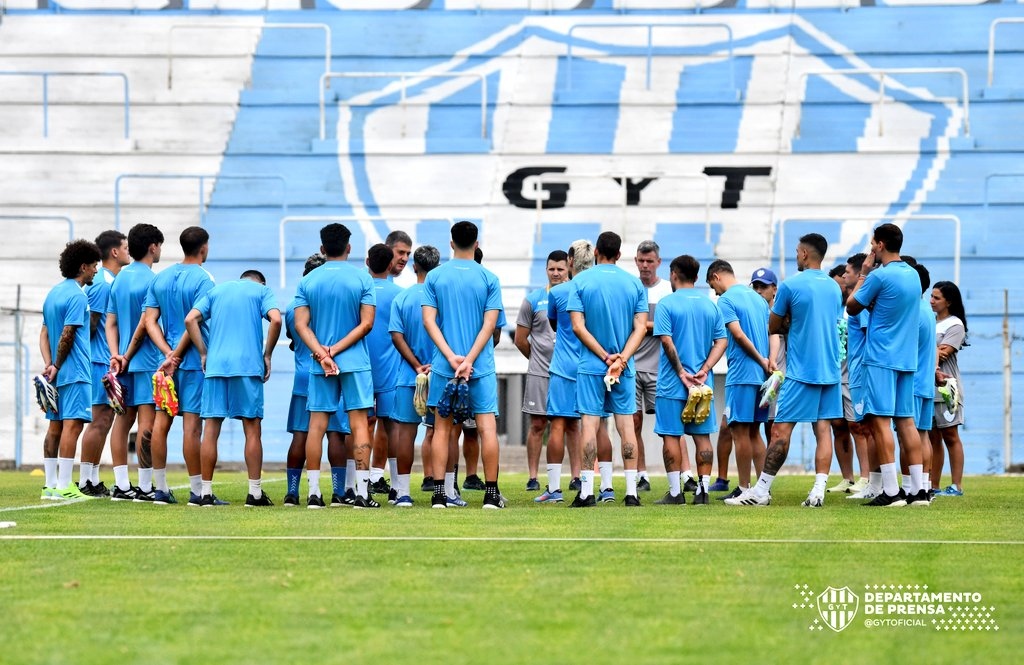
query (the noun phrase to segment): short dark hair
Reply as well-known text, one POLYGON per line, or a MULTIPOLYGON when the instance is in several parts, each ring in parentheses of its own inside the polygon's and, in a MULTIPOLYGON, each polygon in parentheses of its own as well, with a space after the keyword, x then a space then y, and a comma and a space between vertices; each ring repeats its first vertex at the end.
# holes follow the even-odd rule
POLYGON ((179 237, 179 242, 185 256, 192 257, 197 256, 204 245, 209 242, 209 233, 201 227, 197 226, 190 226, 182 231, 179 237))
POLYGON ((95 244, 98 248, 101 254, 101 260, 105 260, 109 258, 112 250, 119 247, 123 241, 127 238, 124 234, 116 230, 108 230, 99 234, 95 240, 95 244))
POLYGON ((694 257, 690 255, 680 255, 672 260, 670 266, 670 271, 678 276, 683 282, 695 284, 698 278, 700 267, 699 261, 694 257))
POLYGON ((733 268, 729 262, 721 259, 717 259, 708 266, 706 273, 706 279, 710 280, 713 275, 720 273, 727 273, 731 275, 735 275, 733 268))
POLYGON ((416 249, 413 255, 413 259, 414 265, 418 267, 422 272, 427 273, 437 267, 440 262, 440 253, 438 249, 430 245, 423 245, 416 249))
POLYGON ((370 247, 367 254, 367 265, 371 273, 378 274, 386 272, 394 259, 394 253, 392 248, 381 242, 370 247))
POLYGON ((861 252, 848 257, 847 262, 854 270, 859 272, 862 267, 867 255, 861 252))
POLYGON ((99 247, 94 243, 83 239, 67 243, 59 258, 59 268, 63 277, 73 279, 79 276, 82 265, 96 263, 101 260, 101 253, 99 247))
POLYGON ((264 275, 260 271, 253 269, 249 269, 240 274, 240 279, 252 279, 258 282, 263 285, 266 285, 266 280, 264 275))
POLYGON ((304 276, 321 266, 326 262, 326 257, 322 254, 318 252, 313 254, 308 257, 304 265, 303 276, 304 276))
POLYGON ((482 251, 479 247, 476 247, 474 251, 474 261, 479 264, 482 264, 482 262, 484 255, 482 251))
POLYGON ((815 253, 818 259, 823 259, 827 253, 828 243, 826 239, 821 234, 815 233, 810 233, 803 236, 799 239, 799 243, 808 247, 815 253))
POLYGON ((555 250, 550 252, 547 258, 548 262, 554 261, 555 262, 562 262, 567 261, 568 256, 566 251, 561 250, 555 250))
POLYGON ((919 276, 921 284, 922 294, 927 292, 931 283, 930 278, 930 274, 926 267, 922 264, 917 264, 913 266, 919 276))
POLYGON ((330 258, 336 258, 342 256, 348 247, 351 236, 351 232, 345 225, 338 223, 331 223, 321 228, 320 233, 321 242, 325 255, 330 258))
POLYGON ((477 226, 471 222, 463 220, 454 224, 451 229, 451 238, 454 245, 457 249, 464 250, 470 249, 477 242, 479 233, 477 226))
POLYGON ((412 244, 412 239, 407 232, 400 230, 396 230, 389 233, 383 242, 387 247, 392 248, 399 243, 408 244, 411 248, 412 244))
POLYGON ((155 226, 145 223, 135 224, 130 230, 127 237, 128 241, 129 254, 135 260, 140 260, 144 258, 152 244, 161 245, 164 241, 164 237, 161 231, 155 226))
POLYGON ((838 277, 843 277, 845 273, 845 264, 835 266, 828 272, 829 276, 833 278, 838 277))
POLYGON ((884 223, 875 228, 873 232, 873 239, 877 242, 883 243, 887 251, 897 253, 901 250, 904 236, 902 230, 896 225, 892 223, 884 223))
POLYGON ((595 245, 595 252, 601 256, 610 259, 619 255, 621 251, 621 237, 617 234, 611 231, 607 231, 600 234, 595 245))
POLYGON ((911 267, 915 267, 919 264, 915 257, 908 255, 901 255, 901 260, 906 263, 911 267))

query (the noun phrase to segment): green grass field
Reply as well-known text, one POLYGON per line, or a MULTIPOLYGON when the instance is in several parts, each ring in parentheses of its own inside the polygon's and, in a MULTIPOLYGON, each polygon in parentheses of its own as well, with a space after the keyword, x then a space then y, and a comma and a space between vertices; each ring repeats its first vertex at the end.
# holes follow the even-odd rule
MULTIPOLYGON (((666 488, 662 478, 639 510, 609 504, 583 511, 533 504, 520 475, 504 476, 502 487, 512 506, 503 512, 479 510, 481 493, 467 492, 470 509, 430 511, 427 495, 417 492, 415 509, 243 509, 245 485, 242 474, 218 474, 217 494, 234 504, 219 510, 92 501, 42 509, 10 510, 37 504, 40 479, 24 473, 0 472, 0 519, 18 522, 14 528, 0 530, 0 642, 2 663, 554 663, 811 662, 927 663, 1017 662, 1024 644, 1024 548, 1019 519, 1020 478, 968 478, 965 498, 938 498, 929 509, 870 509, 830 496, 824 510, 800 508, 811 479, 785 476, 776 483, 774 505, 766 509, 650 505, 666 488), (864 613, 865 585, 928 585, 930 592, 979 592, 999 631, 936 631, 930 620, 950 615, 900 617, 864 613), (847 586, 862 598, 856 618, 841 632, 809 629, 818 614, 813 602, 801 610, 796 584, 817 592, 847 586), (871 618, 921 618, 927 626, 864 626, 871 618), (83 536, 77 539, 18 539, 14 536, 83 536)), ((271 474, 265 486, 278 504, 283 493, 283 474, 271 474)), ((185 476, 172 474, 171 485, 185 485, 185 476)), ((615 479, 621 500, 624 480, 615 479)))

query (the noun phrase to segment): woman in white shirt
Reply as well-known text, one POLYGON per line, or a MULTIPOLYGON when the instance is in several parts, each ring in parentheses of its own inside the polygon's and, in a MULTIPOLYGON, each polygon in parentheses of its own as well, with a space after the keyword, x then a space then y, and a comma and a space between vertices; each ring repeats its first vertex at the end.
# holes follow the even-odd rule
POLYGON ((963 445, 959 435, 959 426, 964 423, 963 406, 963 385, 957 360, 959 349, 968 345, 966 316, 960 290, 953 282, 939 281, 933 287, 930 304, 937 317, 936 330, 938 365, 936 369, 936 382, 939 387, 943 386, 947 378, 955 379, 958 388, 954 405, 948 404, 937 389, 935 400, 935 415, 934 426, 931 432, 932 456, 931 479, 932 487, 939 488, 944 458, 944 443, 949 455, 952 483, 944 489, 936 491, 937 496, 963 496, 962 482, 964 459, 963 445))

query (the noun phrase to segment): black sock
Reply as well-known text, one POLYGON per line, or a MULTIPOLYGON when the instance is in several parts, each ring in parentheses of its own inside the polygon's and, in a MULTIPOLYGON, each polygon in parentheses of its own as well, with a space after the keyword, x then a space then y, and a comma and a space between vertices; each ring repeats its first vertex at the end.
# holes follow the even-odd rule
POLYGON ((435 497, 445 497, 444 482, 435 482, 434 486, 433 495, 435 497))
POLYGON ((499 495, 498 486, 496 481, 485 481, 485 496, 497 497, 499 495))

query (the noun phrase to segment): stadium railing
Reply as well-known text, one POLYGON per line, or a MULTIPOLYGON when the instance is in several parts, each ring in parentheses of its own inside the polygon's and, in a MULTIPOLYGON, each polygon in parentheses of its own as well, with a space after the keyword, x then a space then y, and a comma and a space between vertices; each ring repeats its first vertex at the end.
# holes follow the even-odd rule
POLYGON ((54 77, 113 77, 120 78, 123 83, 123 130, 125 139, 130 138, 130 96, 128 76, 122 72, 108 72, 86 71, 81 72, 69 71, 16 71, 6 70, 0 72, 0 76, 6 76, 15 77, 19 76, 38 77, 42 80, 43 138, 49 137, 49 78, 54 77))
POLYGON ((999 25, 1006 24, 1024 24, 1024 17, 1004 17, 993 20, 989 28, 988 56, 987 75, 987 86, 993 86, 995 65, 995 50, 996 30, 999 25))
POLYGON ((75 237, 75 226, 73 221, 70 217, 64 216, 38 215, 27 214, 29 215, 0 215, 0 220, 25 221, 55 221, 67 223, 68 228, 68 236, 69 242, 73 241, 75 237))

